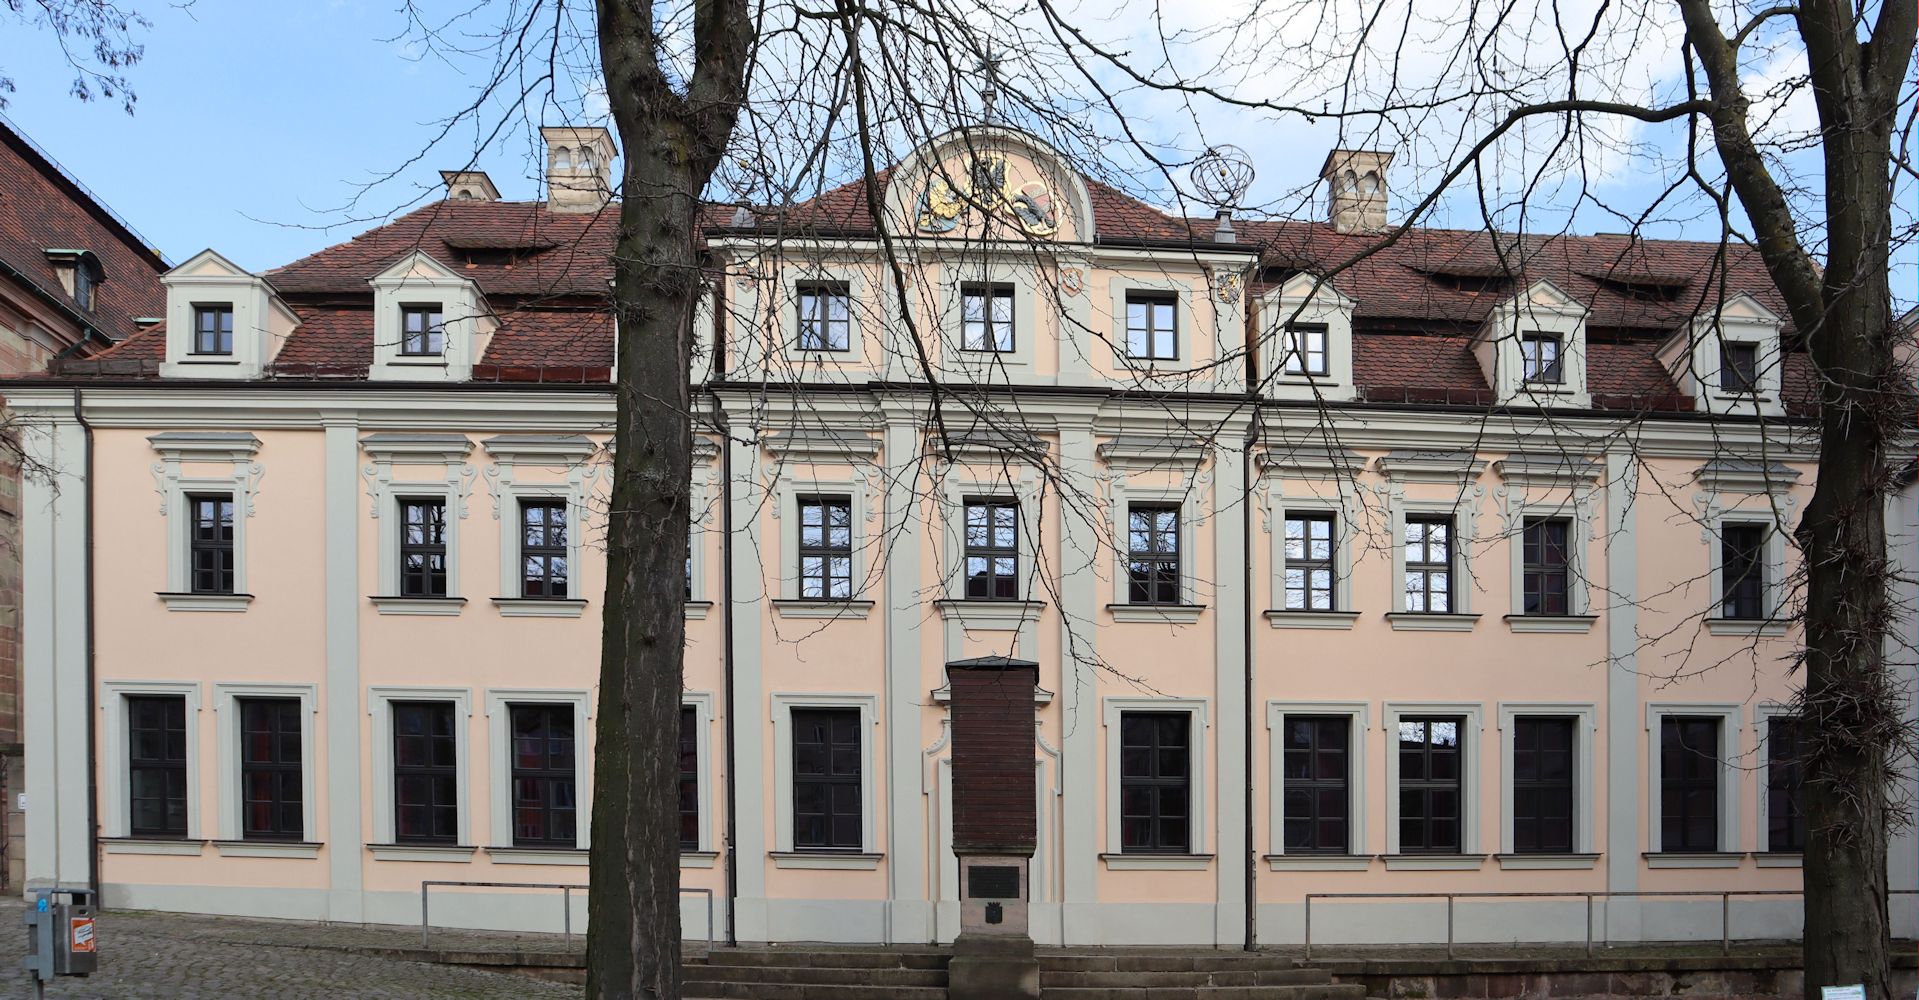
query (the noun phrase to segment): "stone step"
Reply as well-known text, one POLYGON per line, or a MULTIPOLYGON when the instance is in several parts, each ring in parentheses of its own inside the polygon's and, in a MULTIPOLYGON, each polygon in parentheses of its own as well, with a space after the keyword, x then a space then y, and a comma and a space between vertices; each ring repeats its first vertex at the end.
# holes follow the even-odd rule
POLYGON ((1202 971, 1049 971, 1042 968, 1041 981, 1043 987, 1170 987, 1326 985, 1331 983, 1331 974, 1319 969, 1235 969, 1202 971))
POLYGON ((754 949, 716 948, 703 957, 706 966, 799 967, 845 969, 945 969, 948 957, 945 953, 937 951, 904 951, 880 949, 754 949))
POLYGON ((885 986, 833 984, 794 984, 751 982, 689 982, 684 985, 683 996, 689 998, 732 1000, 947 1000, 947 987, 885 986))
POLYGON ((929 987, 945 987, 948 974, 942 969, 818 967, 808 966, 688 965, 683 966, 685 983, 725 982, 800 985, 808 984, 929 987))
POLYGON ((1134 953, 1088 954, 1040 954, 1041 972, 1164 972, 1261 971, 1297 970, 1296 963, 1290 959, 1278 957, 1211 953, 1191 953, 1142 954, 1134 953))
POLYGON ((1315 985, 1231 986, 1069 987, 1043 987, 1043 1000, 1365 1000, 1366 994, 1362 985, 1315 985))

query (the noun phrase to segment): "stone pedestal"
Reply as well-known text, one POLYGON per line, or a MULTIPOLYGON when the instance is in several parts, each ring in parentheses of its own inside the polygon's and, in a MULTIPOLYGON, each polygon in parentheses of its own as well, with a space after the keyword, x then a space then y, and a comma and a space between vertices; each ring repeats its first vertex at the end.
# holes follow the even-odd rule
POLYGON ((954 953, 948 967, 948 995, 951 1000, 1039 1000, 1041 993, 1039 967, 1033 941, 1025 935, 974 934, 963 931, 954 941, 954 953))

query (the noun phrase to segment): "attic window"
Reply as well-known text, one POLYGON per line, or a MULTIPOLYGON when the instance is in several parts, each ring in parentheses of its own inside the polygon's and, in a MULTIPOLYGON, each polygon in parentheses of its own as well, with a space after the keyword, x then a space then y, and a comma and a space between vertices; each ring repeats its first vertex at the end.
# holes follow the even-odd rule
POLYGON ((1757 391, 1758 381, 1758 345, 1754 343, 1725 341, 1720 344, 1721 360, 1719 375, 1719 387, 1722 391, 1737 393, 1753 393, 1757 391))
POLYGON ((83 311, 92 311, 94 307, 94 294, 98 285, 106 279, 97 256, 91 252, 83 249, 48 249, 43 252, 49 263, 55 270, 77 307, 83 311))
POLYGON ((93 307, 93 295, 95 283, 94 270, 83 261, 73 272, 73 297, 78 308, 84 311, 91 311, 93 307))

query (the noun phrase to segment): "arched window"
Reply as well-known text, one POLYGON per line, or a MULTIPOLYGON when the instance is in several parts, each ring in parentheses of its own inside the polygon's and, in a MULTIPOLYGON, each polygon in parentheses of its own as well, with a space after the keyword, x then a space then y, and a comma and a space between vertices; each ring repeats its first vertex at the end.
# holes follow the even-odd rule
POLYGON ((561 146, 556 148, 553 159, 553 169, 558 170, 571 170, 573 165, 570 152, 567 147, 561 146))
POLYGON ((1343 174, 1341 178, 1342 188, 1347 191, 1353 191, 1357 189, 1357 178, 1354 170, 1348 169, 1343 174))
POLYGON ((1377 173, 1373 171, 1368 171, 1362 177, 1360 183, 1361 194, 1372 195, 1379 193, 1380 188, 1380 179, 1377 173))
POLYGON ((591 172, 595 169, 595 165, 593 153, 589 147, 582 146, 579 150, 578 163, 580 169, 587 172, 591 172))
POLYGON ((474 195, 471 189, 462 188, 456 193, 456 200, 472 200, 474 195))

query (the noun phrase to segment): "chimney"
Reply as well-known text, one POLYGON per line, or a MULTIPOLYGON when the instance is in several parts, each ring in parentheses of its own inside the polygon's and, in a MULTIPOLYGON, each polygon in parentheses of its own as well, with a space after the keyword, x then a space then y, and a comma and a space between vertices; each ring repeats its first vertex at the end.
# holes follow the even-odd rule
POLYGON ((500 200, 500 192, 484 171, 440 171, 447 188, 449 200, 495 202, 500 200))
POLYGON ((555 213, 588 213, 600 210, 611 200, 612 161, 616 153, 609 130, 597 127, 543 127, 541 131, 547 146, 547 208, 555 213))
POLYGON ((1328 184, 1328 220, 1338 233, 1377 232, 1387 227, 1387 196, 1386 171, 1392 159, 1391 152, 1336 149, 1330 152, 1321 170, 1321 176, 1328 184))

